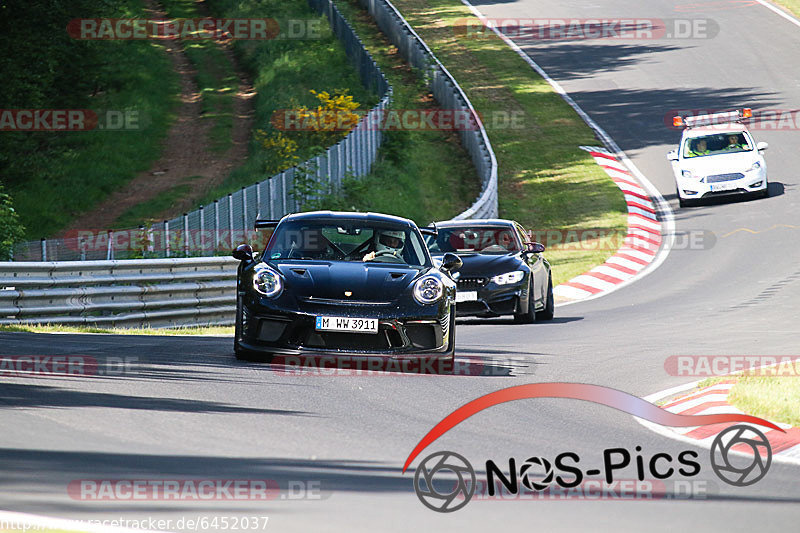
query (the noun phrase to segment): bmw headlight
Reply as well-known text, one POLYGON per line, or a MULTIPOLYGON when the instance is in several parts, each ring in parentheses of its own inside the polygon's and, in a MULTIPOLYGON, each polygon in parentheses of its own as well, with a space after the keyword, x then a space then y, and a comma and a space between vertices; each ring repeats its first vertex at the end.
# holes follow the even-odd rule
POLYGON ((443 294, 444 287, 442 281, 436 277, 432 276, 426 276, 416 282, 413 293, 416 300, 422 304, 432 304, 440 300, 443 294))
POLYGON ((256 291, 268 297, 276 297, 283 290, 283 281, 279 273, 268 267, 263 265, 255 267, 253 278, 253 286, 256 291))
POLYGON ((493 277, 492 280, 495 284, 502 285, 511 284, 520 282, 524 278, 525 272, 523 271, 513 271, 515 272, 510 272, 493 277))
POLYGON ((750 171, 755 171, 761 168, 761 163, 758 161, 757 161, 753 163, 753 165, 748 169, 748 173, 750 171))

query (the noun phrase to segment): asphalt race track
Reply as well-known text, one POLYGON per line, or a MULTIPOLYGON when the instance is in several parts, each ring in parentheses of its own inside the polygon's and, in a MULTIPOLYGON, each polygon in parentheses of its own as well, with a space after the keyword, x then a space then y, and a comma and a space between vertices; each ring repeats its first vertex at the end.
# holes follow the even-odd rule
MULTIPOLYGON (((637 282, 598 300, 558 307, 554 322, 523 326, 504 320, 458 322, 458 361, 482 366, 480 376, 429 376, 393 372, 343 376, 293 375, 284 368, 234 361, 231 338, 70 335, 0 334, 0 353, 7 355, 82 355, 96 358, 100 369, 131 357, 131 372, 101 377, 4 377, 0 389, 0 508, 42 515, 91 519, 269 515, 268 531, 485 531, 489 529, 559 531, 796 530, 800 514, 800 466, 775 462, 764 480, 744 489, 723 484, 710 469, 707 450, 652 433, 627 414, 587 402, 548 399, 526 400, 496 406, 467 420, 425 450, 412 469, 430 452, 448 450, 462 454, 482 473, 487 459, 503 462, 575 451, 587 467, 601 465, 603 449, 641 446, 645 456, 697 449, 702 470, 694 479, 709 483, 705 499, 518 501, 475 501, 453 514, 440 514, 423 507, 412 488, 413 472, 401 473, 403 462, 420 439, 445 416, 468 401, 501 388, 533 382, 564 381, 605 385, 643 396, 693 380, 668 375, 663 364, 670 355, 795 355, 798 349, 797 303, 800 299, 800 213, 798 130, 752 131, 757 141, 766 141, 771 198, 679 209, 666 153, 678 142, 681 132, 667 128, 664 118, 672 109, 799 109, 800 101, 800 28, 756 3, 735 1, 680 3, 663 0, 474 1, 485 16, 503 18, 705 17, 713 20, 721 31, 711 39, 685 39, 518 42, 615 140, 668 201, 675 212, 677 246, 659 269, 637 282), (68 491, 71 481, 83 479, 152 479, 271 479, 281 487, 281 496, 271 501, 84 501, 68 491), (684 249, 682 237, 700 231, 714 234, 700 249, 684 249)), ((629 480, 637 476, 632 466, 620 474, 629 480)))

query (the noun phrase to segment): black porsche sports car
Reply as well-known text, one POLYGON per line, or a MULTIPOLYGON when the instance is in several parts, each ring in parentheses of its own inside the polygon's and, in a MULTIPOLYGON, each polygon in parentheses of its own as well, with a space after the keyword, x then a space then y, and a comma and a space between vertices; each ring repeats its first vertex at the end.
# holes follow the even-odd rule
POLYGON ((526 231, 518 222, 502 219, 462 220, 438 222, 434 225, 438 233, 426 236, 426 243, 436 260, 453 252, 463 260, 463 266, 454 277, 457 282, 457 313, 459 317, 468 316, 490 317, 504 315, 513 315, 517 322, 531 323, 537 320, 551 320, 554 315, 553 289, 550 264, 542 255, 546 247, 539 243, 530 242, 526 231))
POLYGON ((258 355, 324 355, 347 354, 407 357, 426 356, 452 360, 455 348, 454 310, 456 285, 451 276, 462 264, 456 254, 445 254, 438 265, 434 265, 419 228, 412 221, 390 215, 322 211, 288 215, 279 221, 256 221, 256 230, 274 230, 263 252, 256 257, 248 244, 241 245, 232 255, 239 260, 235 337, 234 346, 237 358, 248 359, 258 355))

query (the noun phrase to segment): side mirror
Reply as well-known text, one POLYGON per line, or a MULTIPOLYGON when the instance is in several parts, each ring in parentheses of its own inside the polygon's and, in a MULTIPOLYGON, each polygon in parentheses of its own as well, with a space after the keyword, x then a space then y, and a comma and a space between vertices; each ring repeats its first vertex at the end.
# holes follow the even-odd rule
POLYGON ((671 150, 671 151, 667 153, 667 159, 670 161, 678 161, 678 155, 677 150, 671 150))
POLYGON ((767 142, 759 142, 756 147, 759 152, 766 150, 768 147, 769 146, 767 142))
POLYGON ((540 243, 536 242, 525 242, 525 251, 528 253, 543 253, 546 249, 544 245, 540 243))
POLYGON ((232 256, 236 259, 243 261, 254 261, 253 252, 252 247, 248 244, 241 244, 232 252, 232 256))
POLYGON ((442 258, 441 270, 452 273, 455 272, 461 268, 463 264, 463 262, 459 256, 455 254, 451 253, 445 253, 442 258))

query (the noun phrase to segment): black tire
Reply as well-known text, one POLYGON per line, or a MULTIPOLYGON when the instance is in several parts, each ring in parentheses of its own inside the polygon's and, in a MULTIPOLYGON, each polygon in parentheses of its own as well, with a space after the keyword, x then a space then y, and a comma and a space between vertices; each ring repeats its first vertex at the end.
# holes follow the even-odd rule
POLYGON ((234 343, 234 354, 236 359, 242 361, 254 361, 259 359, 260 355, 257 353, 241 347, 238 340, 241 335, 242 327, 243 306, 241 296, 237 294, 237 298, 235 322, 234 343))
POLYGON ((540 312, 536 313, 536 321, 548 321, 554 319, 554 301, 553 292, 552 277, 550 274, 548 277, 548 286, 547 299, 544 310, 540 312))
POLYGON ((439 357, 439 373, 452 373, 454 370, 455 351, 456 343, 455 306, 451 311, 450 326, 448 348, 447 352, 439 357), (448 369, 445 371, 441 370, 443 369, 448 369))
POLYGON ((518 314, 514 314, 514 321, 521 324, 530 324, 535 323, 536 319, 534 289, 533 276, 531 273, 531 278, 529 282, 528 297, 528 302, 526 311, 518 314))

